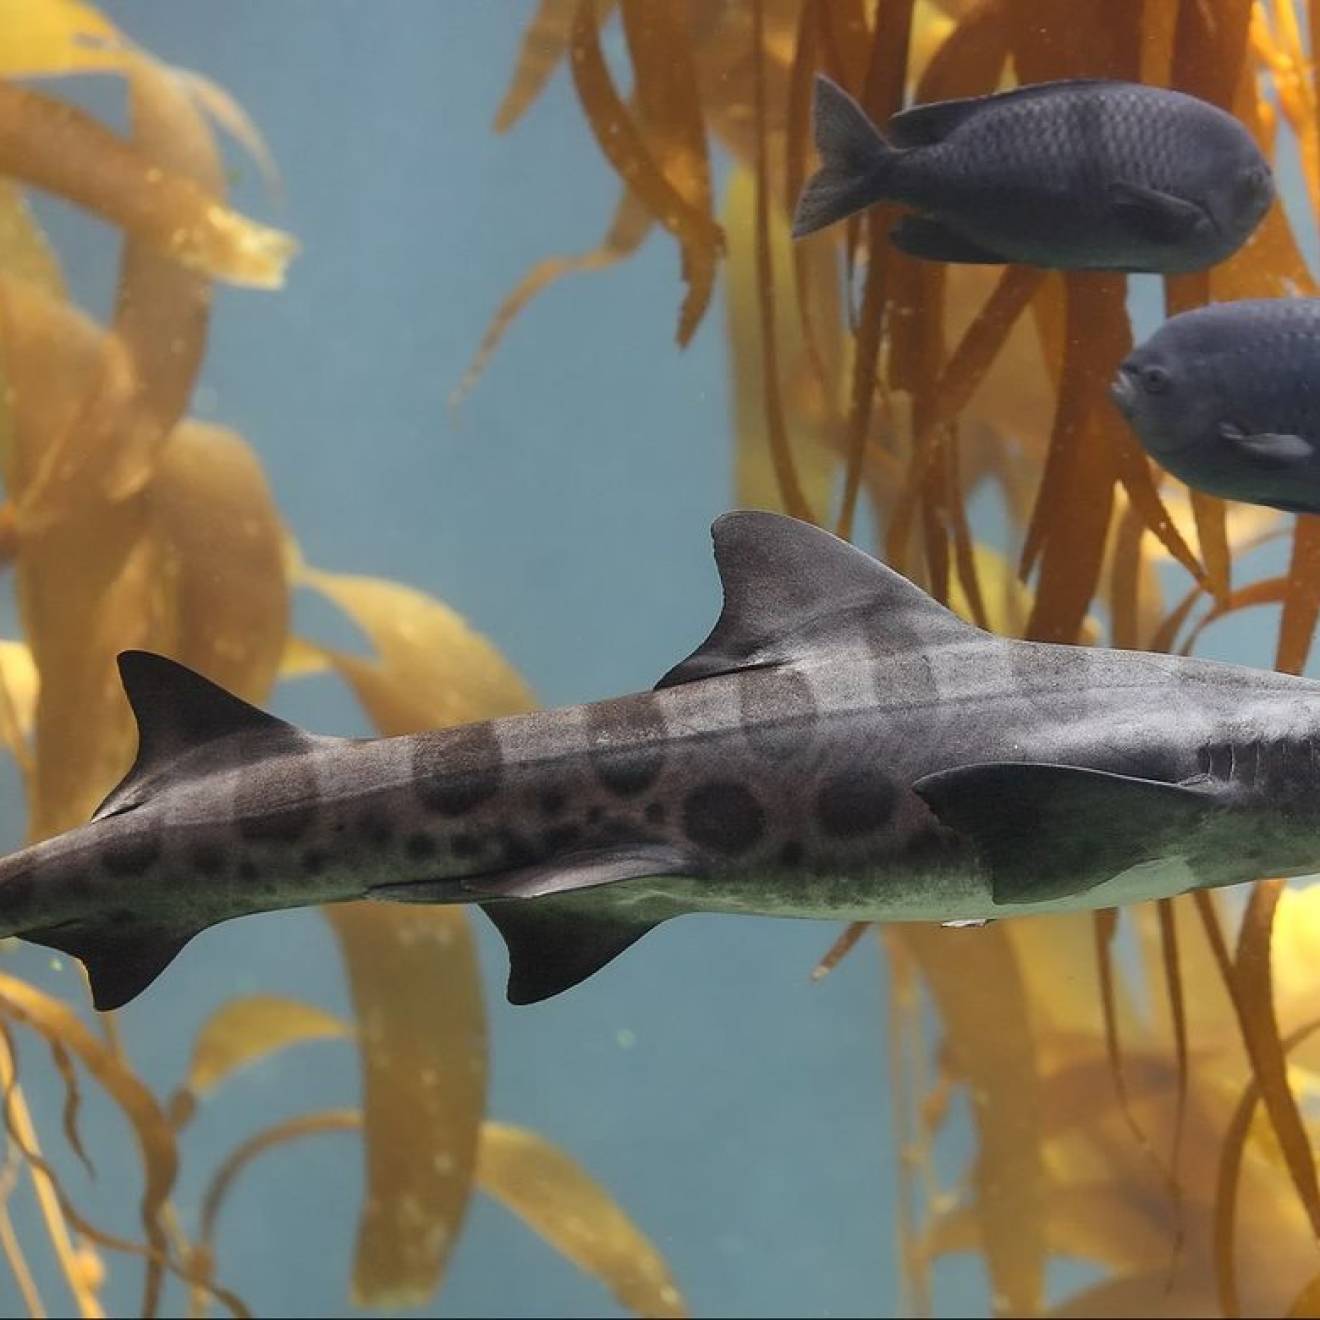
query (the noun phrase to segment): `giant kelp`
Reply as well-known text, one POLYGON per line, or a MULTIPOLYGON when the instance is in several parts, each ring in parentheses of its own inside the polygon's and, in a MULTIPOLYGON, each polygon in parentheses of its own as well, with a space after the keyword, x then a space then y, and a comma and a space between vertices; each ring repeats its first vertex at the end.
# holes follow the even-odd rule
MULTIPOLYGON (((560 60, 622 193, 604 242, 579 257, 543 259, 499 308, 455 399, 471 388, 513 320, 551 280, 626 259, 656 227, 676 243, 683 283, 677 339, 687 344, 710 298, 712 262, 724 260, 737 502, 783 509, 851 534, 865 499, 885 558, 978 622, 1033 639, 1090 642, 1102 628, 1117 646, 1191 651, 1208 625, 1239 609, 1282 605, 1273 663, 1295 673, 1305 666, 1320 612, 1320 520, 1244 512, 1177 486, 1147 460, 1106 398, 1106 382, 1132 341, 1121 275, 946 266, 911 260, 885 241, 896 210, 888 206, 790 246, 786 222, 810 165, 809 88, 817 70, 845 85, 879 122, 902 105, 1062 77, 1114 76, 1185 89, 1234 111, 1272 156, 1285 133, 1298 148, 1313 225, 1320 205, 1320 127, 1312 50, 1320 43, 1320 4, 1291 0, 709 0, 665 7, 646 0, 540 0, 494 126, 503 133, 531 108, 560 60), (1000 496, 1013 535, 1005 558, 976 543, 967 505, 987 487, 1000 496), (1290 537, 1290 566, 1279 577, 1242 583, 1237 560, 1265 538, 1290 537), (601 54, 601 32, 618 14, 633 82, 622 91, 601 54), (709 158, 722 147, 732 165, 722 203, 711 193, 709 158), (1187 577, 1181 596, 1164 599, 1176 571, 1187 577)), ((1115 915, 1011 923, 972 933, 893 928, 882 935, 891 979, 903 1273, 913 1309, 929 1310, 931 1262, 953 1250, 983 1253, 997 1312, 1039 1312, 1049 1256, 1083 1257, 1109 1272, 1105 1281, 1055 1307, 1059 1314, 1316 1313, 1320 1209, 1311 1146, 1314 965, 1297 952, 1315 939, 1314 902, 1268 881, 1256 886, 1234 938, 1225 901, 1209 894, 1134 911, 1122 925, 1147 974, 1114 957, 1115 915), (969 1095, 978 1151, 961 1186, 938 1187, 929 1158, 957 1088, 969 1095), (925 997, 937 1006, 945 1039, 932 1051, 918 1012, 925 997)), ((1164 281, 1169 313, 1215 299, 1316 293, 1285 210, 1276 206, 1248 246, 1217 269, 1164 281)), ((824 970, 859 939, 854 927, 825 958, 824 970)))
MULTIPOLYGON (((231 210, 212 120, 229 130, 272 170, 261 136, 230 97, 203 77, 161 65, 91 7, 72 0, 0 0, 0 473, 0 553, 14 583, 23 635, 0 644, 0 731, 20 770, 33 840, 80 823, 128 766, 135 734, 113 670, 118 650, 142 646, 177 658, 253 701, 264 701, 276 680, 327 669, 342 675, 381 732, 397 733, 529 708, 533 696, 509 663, 442 603, 395 583, 316 570, 304 564, 272 498, 257 451, 237 432, 186 415, 206 346, 214 280, 275 289, 297 247, 292 237, 231 210), (114 305, 108 324, 98 324, 71 302, 54 253, 24 200, 29 185, 61 196, 123 232, 114 305), (290 593, 298 586, 321 593, 353 620, 373 646, 369 658, 290 635, 290 593), (122 136, 32 79, 93 72, 124 79, 131 131, 122 136)), ((344 957, 354 1021, 287 998, 255 994, 224 1003, 197 1026, 192 1058, 171 1098, 157 1097, 132 1066, 133 1039, 108 1019, 89 1027, 83 994, 73 1004, 0 972, 0 1070, 6 1154, 0 1174, 0 1246, 29 1313, 45 1315, 48 1303, 28 1261, 35 1230, 44 1234, 67 1289, 54 1307, 99 1316, 108 1269, 143 1262, 143 1314, 157 1314, 168 1279, 182 1279, 195 1314, 219 1305, 243 1314, 244 1302, 225 1285, 220 1210, 236 1176, 268 1149, 313 1133, 351 1131, 362 1144, 367 1173, 351 1292, 364 1305, 418 1303, 437 1287, 474 1187, 493 1195, 639 1313, 681 1315, 684 1304, 659 1256, 608 1194, 568 1157, 537 1136, 486 1117, 486 1025, 469 921, 461 911, 358 903, 328 913, 344 957), (217 1170, 197 1214, 174 1200, 193 1116, 236 1070, 279 1051, 320 1041, 348 1043, 362 1061, 362 1106, 304 1115, 253 1133, 217 1170), (140 1201, 111 1226, 94 1225, 79 1209, 68 1158, 48 1153, 56 1140, 90 1168, 78 1116, 88 1076, 123 1113, 137 1146, 144 1180, 140 1201), (18 1069, 20 1031, 44 1040, 67 1099, 57 1131, 35 1122, 18 1069), (32 1182, 36 1214, 10 1214, 20 1172, 32 1182)))

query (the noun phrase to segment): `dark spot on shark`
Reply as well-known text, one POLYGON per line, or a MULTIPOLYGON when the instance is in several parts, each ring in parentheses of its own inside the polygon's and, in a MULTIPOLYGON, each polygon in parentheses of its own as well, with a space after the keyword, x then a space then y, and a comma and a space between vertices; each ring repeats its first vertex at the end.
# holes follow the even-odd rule
POLYGON ((143 874, 160 858, 161 844, 159 833, 139 831, 125 839, 113 841, 107 844, 101 856, 101 864, 108 873, 116 877, 143 874))
POLYGON ((741 671, 738 676, 738 697, 743 734, 755 754, 770 761, 779 762, 801 755, 810 748, 816 713, 815 701, 808 681, 801 672, 790 667, 782 666, 741 671))
POLYGON ((499 832, 499 843, 501 847, 503 864, 510 868, 525 867, 539 860, 538 855, 522 836, 511 830, 505 829, 499 832))
POLYGON ((752 792, 742 784, 730 781, 711 781, 694 788, 685 798, 683 808, 683 824, 686 835, 693 842, 714 852, 730 856, 740 855, 755 845, 764 833, 765 820, 763 810, 752 792))
POLYGON ((210 878, 220 875, 226 867, 227 857, 225 850, 216 843, 201 843, 192 848, 189 855, 193 868, 203 876, 210 878))
POLYGON ((567 800, 566 795, 562 790, 555 788, 542 790, 539 796, 539 804, 543 813, 549 816, 557 815, 564 809, 567 800))
POLYGON ((613 794, 625 797, 637 795, 652 786, 662 770, 665 758, 664 744, 668 728, 659 704, 649 693, 619 700, 595 704, 585 708, 590 761, 598 778, 613 794))
POLYGON ((109 912, 108 917, 110 923, 116 925, 125 925, 134 923, 137 919, 136 915, 131 909, 125 908, 117 908, 109 912))
POLYGON ((470 858, 476 855, 480 848, 480 841, 474 836, 467 833, 458 833, 451 839, 451 850, 456 858, 470 858))
POLYGON ((375 847, 380 848, 388 844, 394 835, 393 823, 387 814, 378 808, 369 808, 361 813, 357 820, 357 830, 366 842, 375 847))
POLYGON ((314 804, 306 803, 260 814, 242 815, 238 822, 239 833, 245 840, 262 843, 283 844, 295 843, 307 833, 314 821, 315 809, 314 804))
POLYGON ((247 881, 255 881, 259 876, 260 872, 254 861, 249 858, 243 858, 238 865, 238 875, 240 879, 247 881))
POLYGON ((878 830, 890 821, 898 800, 898 791, 892 780, 878 770, 863 768, 855 772, 835 774, 826 780, 816 795, 816 811, 820 827, 826 835, 836 838, 853 838, 878 830))
POLYGON ((779 854, 779 860, 782 865, 792 867, 800 865, 804 858, 805 852, 803 844, 797 840, 789 840, 782 845, 779 854))
POLYGON ((663 825, 667 817, 667 809, 664 803, 656 801, 648 804, 644 812, 644 818, 650 824, 656 826, 663 825))
POLYGON ((69 895, 77 897, 89 897, 94 891, 95 887, 92 877, 84 871, 76 871, 67 876, 64 883, 69 895))
POLYGON ((325 852, 319 849, 309 848, 303 852, 301 859, 302 869, 306 875, 319 875, 324 871, 328 862, 328 858, 325 852))
POLYGON ((569 850, 578 844, 582 836, 582 828, 572 822, 546 829, 542 837, 542 843, 547 854, 554 855, 569 850))
POLYGON ((588 810, 587 819, 589 825, 596 826, 600 824, 604 818, 604 809, 599 805, 594 805, 588 810))
POLYGON ((503 758, 498 739, 490 722, 475 724, 417 735, 412 743, 412 769, 414 792, 423 806, 444 816, 457 817, 466 814, 498 793, 503 777, 503 758))
POLYGON ((426 832, 419 831, 410 834, 405 841, 404 850, 408 857, 414 860, 424 860, 434 856, 437 850, 437 844, 434 836, 426 832))

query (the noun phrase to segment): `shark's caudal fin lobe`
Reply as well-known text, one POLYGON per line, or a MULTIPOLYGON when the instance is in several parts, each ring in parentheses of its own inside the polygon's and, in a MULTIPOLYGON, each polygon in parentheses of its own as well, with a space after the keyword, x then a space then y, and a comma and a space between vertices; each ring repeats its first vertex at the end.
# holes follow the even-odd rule
POLYGON ((931 649, 947 642, 965 640, 977 632, 901 575, 849 543, 809 523, 764 511, 737 511, 722 516, 712 527, 715 556, 724 591, 724 607, 712 633, 697 651, 665 674, 656 687, 662 688, 741 669, 770 666, 803 658, 815 650, 876 655, 931 649))
POLYGON ((896 151, 888 144, 856 100, 828 77, 817 75, 813 103, 814 138, 823 166, 808 182, 797 203, 792 230, 794 237, 802 237, 859 211, 883 198, 896 151))
POLYGON ((503 936, 511 959, 507 992, 508 1002, 520 1005, 538 1002, 575 986, 597 972, 659 923, 647 921, 632 921, 587 911, 581 904, 567 899, 544 898, 483 903, 481 907, 503 936))
POLYGON ((1011 763, 987 763, 934 773, 913 784, 941 822, 971 842, 989 872, 994 902, 1006 904, 1049 902, 1084 892, 1145 861, 1161 857, 1174 837, 1194 847, 1192 835, 1210 811, 1224 803, 1224 790, 1211 785, 1182 785, 1063 765, 1011 763))
POLYGON ((157 978, 192 937, 192 931, 182 935, 170 931, 152 930, 118 933, 101 928, 89 928, 73 925, 25 932, 21 938, 79 958, 86 968, 95 1008, 102 1012, 118 1009, 132 1000, 157 978))
POLYGON ((118 665, 122 683, 138 727, 138 753, 131 770, 92 815, 96 820, 136 805, 137 790, 180 755, 213 740, 241 731, 298 737, 301 731, 253 706, 180 663, 150 652, 133 650, 119 653, 118 665))

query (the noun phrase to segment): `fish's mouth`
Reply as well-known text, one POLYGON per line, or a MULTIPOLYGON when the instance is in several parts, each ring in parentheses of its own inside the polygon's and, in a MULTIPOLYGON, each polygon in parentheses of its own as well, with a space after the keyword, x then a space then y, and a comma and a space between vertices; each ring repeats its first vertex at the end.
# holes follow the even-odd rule
POLYGON ((1131 419, 1135 410, 1138 388, 1129 368, 1125 366, 1120 368, 1109 388, 1109 396, 1125 417, 1131 419))

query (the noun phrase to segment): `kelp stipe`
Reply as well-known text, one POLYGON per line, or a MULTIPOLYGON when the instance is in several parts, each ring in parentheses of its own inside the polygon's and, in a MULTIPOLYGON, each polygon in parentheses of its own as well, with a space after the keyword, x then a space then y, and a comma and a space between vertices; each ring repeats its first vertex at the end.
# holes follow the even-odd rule
MULTIPOLYGON (((649 0, 541 0, 495 124, 502 133, 528 112, 557 63, 567 60, 587 123, 622 185, 607 239, 583 257, 542 261, 501 307, 455 400, 472 386, 513 319, 549 280, 627 259, 655 224, 675 238, 685 284, 679 344, 707 301, 711 255, 724 251, 737 503, 808 514, 848 535, 866 498, 887 559, 978 623, 1018 636, 1189 652, 1208 625, 1239 609, 1282 603, 1274 664, 1293 673, 1305 666, 1320 613, 1320 518, 1289 518, 1188 492, 1149 463, 1106 395, 1111 375, 1132 344, 1122 276, 936 265, 907 259, 885 240, 898 212, 886 206, 792 245, 787 223, 810 168, 810 86, 818 70, 852 93, 878 124, 906 103, 982 94, 1015 83, 1098 75, 1179 88, 1233 111, 1273 158, 1282 121, 1297 138, 1313 223, 1320 203, 1320 127, 1312 50, 1320 46, 1320 5, 1246 0, 727 0, 674 16, 649 0), (988 483, 997 488, 1013 524, 1008 557, 974 541, 967 504, 988 483), (1274 580, 1235 582, 1234 558, 1285 534, 1293 544, 1288 572, 1274 580), (619 10, 635 80, 630 100, 599 59, 600 33, 619 10), (706 161, 717 143, 734 162, 722 205, 710 195, 706 161), (700 101, 665 100, 660 79, 695 75, 700 101), (1189 578, 1183 595, 1168 603, 1157 568, 1171 559, 1189 578)), ((1131 911, 1118 923, 1146 966, 1141 988, 1114 954, 1115 918, 1047 918, 965 932, 884 931, 894 1004, 891 1044, 900 1142, 900 1256, 911 1310, 929 1312, 931 1265, 946 1252, 981 1251, 998 1313, 1038 1313, 1050 1255, 1082 1257, 1108 1271, 1106 1281, 1057 1305, 1058 1315, 1313 1310, 1320 1210, 1310 1152, 1307 994, 1316 984, 1298 951, 1316 937, 1313 896, 1261 882, 1235 939, 1222 904, 1206 895, 1131 911), (979 1152, 961 1187, 935 1187, 928 1157, 957 1086, 971 1096, 979 1152), (931 1070, 920 987, 935 1000, 946 1033, 931 1070)), ((1283 208, 1276 205, 1243 250, 1213 270, 1164 281, 1169 313, 1216 300, 1316 292, 1283 208)), ((827 956, 823 971, 857 941, 854 929, 827 956)))
MULTIPOLYGON (((279 679, 329 669, 343 677, 380 731, 399 732, 529 708, 531 692, 498 652, 442 603, 396 583, 314 570, 301 562, 251 445, 230 429, 186 416, 206 346, 213 280, 276 289, 297 246, 292 237, 229 209, 211 119, 235 135, 270 178, 274 169, 257 129, 224 91, 199 75, 168 68, 131 43, 100 12, 75 0, 18 0, 0 10, 0 233, 0 458, 7 500, 0 507, 0 552, 17 588, 23 637, 0 642, 0 734, 22 773, 33 840, 82 822, 129 766, 135 735, 113 673, 116 652, 145 647, 177 658, 255 702, 279 679), (25 206, 27 184, 61 195, 124 233, 112 320, 100 326, 69 301, 56 254, 25 206), (126 138, 23 78, 96 71, 126 79, 132 132, 126 138), (319 592, 352 618, 373 646, 372 658, 342 653, 289 633, 289 595, 295 586, 319 592)), ((266 1150, 313 1133, 350 1131, 366 1153, 366 1183, 350 1290, 361 1305, 419 1304, 437 1289, 475 1187, 497 1199, 640 1314, 682 1315, 685 1306, 657 1252, 603 1189, 543 1137, 486 1118, 486 1027, 470 927, 460 911, 362 903, 329 914, 345 960, 354 1022, 288 998, 257 994, 229 1000, 196 1027, 192 1061, 176 1061, 183 1080, 167 1102, 143 1083, 112 1014, 89 1026, 83 987, 68 1001, 0 972, 0 1075, 8 1156, 0 1173, 0 1246, 26 1311, 104 1315, 106 1282, 141 1263, 143 1315, 168 1310, 248 1312, 224 1265, 222 1207, 235 1178, 266 1150), (215 1170, 196 1225, 173 1202, 193 1116, 238 1069, 277 1052, 318 1042, 354 1048, 363 1068, 363 1109, 314 1112, 255 1133, 215 1170), (88 1220, 77 1190, 99 1157, 81 1138, 80 1105, 88 1074, 126 1118, 141 1163, 142 1196, 111 1225, 88 1220), (46 1042, 67 1098, 61 1118, 33 1115, 17 1065, 20 1032, 46 1042), (21 1177, 32 1184, 37 1217, 11 1214, 11 1196, 21 1177), (46 1152, 64 1142, 85 1172, 46 1152), (58 1270, 56 1290, 40 1262, 50 1256, 58 1270)))

